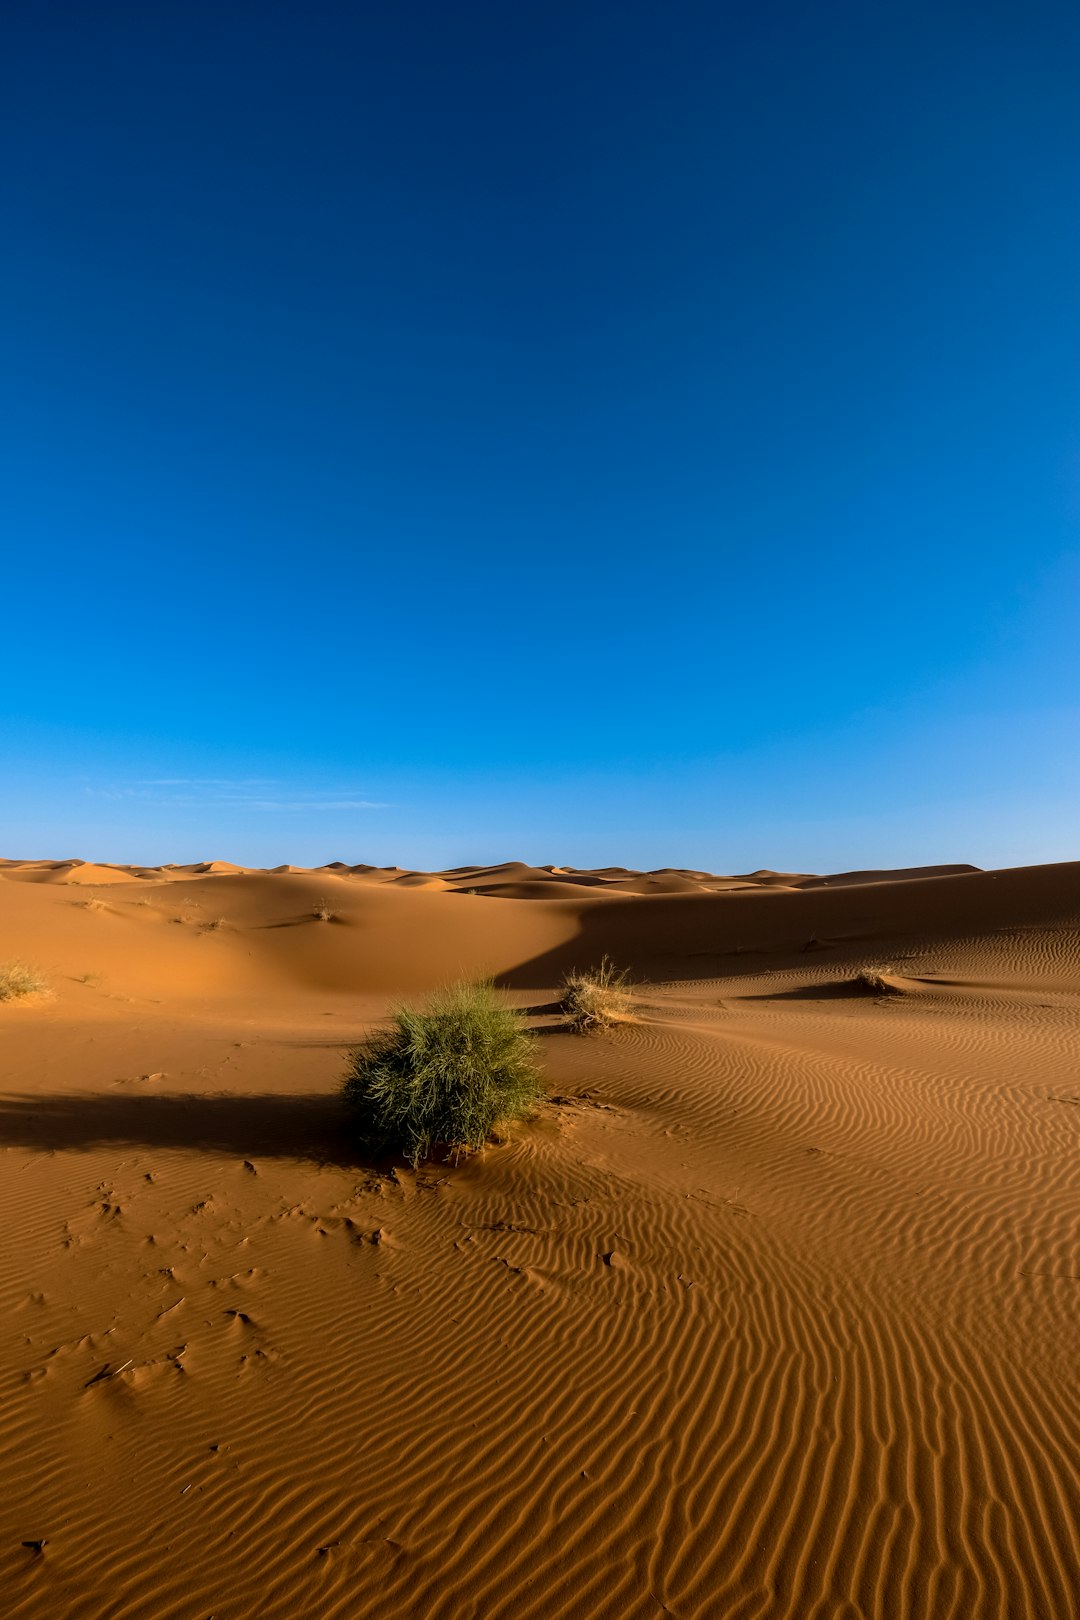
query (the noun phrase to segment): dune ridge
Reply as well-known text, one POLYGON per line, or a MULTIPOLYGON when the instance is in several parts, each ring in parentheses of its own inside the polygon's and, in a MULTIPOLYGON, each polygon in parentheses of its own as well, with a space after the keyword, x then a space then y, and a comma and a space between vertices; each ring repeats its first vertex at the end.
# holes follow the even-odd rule
POLYGON ((2 1006, 0 1310, 17 1328, 4 1347, 0 1575, 12 1616, 433 1617, 649 1616, 906 1620, 1053 1620, 1072 1614, 1080 1581, 1079 1399, 1075 1382, 1080 1174, 1076 1059, 1080 998, 1080 863, 991 873, 958 867, 832 875, 593 872, 510 863, 431 874, 384 868, 89 867, 72 861, 0 863, 0 957, 34 961, 52 993, 2 1006), (537 1118, 459 1167, 368 1162, 349 1148, 334 1095, 344 1047, 377 1025, 391 1003, 460 974, 491 973, 537 1030, 548 1094, 537 1118), (632 971, 636 1018, 600 1039, 565 1034, 554 1003, 560 974, 608 955, 632 971))
POLYGON ((957 865, 868 872, 850 872, 828 876, 761 871, 739 876, 719 876, 694 869, 664 868, 642 873, 621 867, 581 869, 548 865, 537 867, 512 861, 492 866, 469 866, 434 872, 331 861, 313 869, 284 864, 264 870, 216 860, 156 867, 89 862, 76 859, 55 861, 0 858, 0 875, 22 881, 92 884, 124 883, 135 879, 173 881, 208 875, 312 875, 324 873, 379 882, 431 883, 471 894, 499 894, 516 885, 523 887, 522 897, 541 896, 545 887, 555 889, 585 887, 612 893, 698 892, 735 887, 802 887, 896 881, 973 872, 978 868, 957 865))

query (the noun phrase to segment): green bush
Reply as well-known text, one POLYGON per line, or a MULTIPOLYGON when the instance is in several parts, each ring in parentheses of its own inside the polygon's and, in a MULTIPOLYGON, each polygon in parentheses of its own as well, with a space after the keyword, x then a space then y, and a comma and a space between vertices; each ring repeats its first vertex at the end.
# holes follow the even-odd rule
POLYGON ((458 983, 435 993, 421 1010, 404 1006, 395 1010, 391 1028, 351 1051, 342 1094, 355 1118, 361 1139, 373 1149, 402 1151, 416 1167, 438 1143, 454 1156, 483 1145, 497 1122, 520 1117, 540 1095, 539 1077, 533 1054, 533 1041, 519 1013, 498 1003, 491 985, 458 983))

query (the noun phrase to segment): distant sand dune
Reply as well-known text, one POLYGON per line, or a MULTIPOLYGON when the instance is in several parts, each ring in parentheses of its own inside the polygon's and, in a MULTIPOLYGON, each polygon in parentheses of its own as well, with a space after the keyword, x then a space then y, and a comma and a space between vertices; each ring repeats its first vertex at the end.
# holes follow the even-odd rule
POLYGON ((70 862, 0 862, 0 959, 32 962, 53 994, 0 1006, 0 1310, 11 1327, 0 1350, 0 1589, 12 1617, 451 1620, 653 1620, 1072 1620, 1080 1587, 1080 1397, 1076 1380, 1080 1219, 1080 864, 984 873, 968 867, 837 874, 588 871, 514 863, 429 874, 340 863, 267 873, 211 862, 151 869, 70 862), (344 1047, 377 1026, 391 1003, 461 974, 492 974, 537 1029, 548 1095, 537 1119, 459 1167, 374 1162, 350 1147, 335 1095, 344 1047), (560 975, 609 955, 632 972, 637 1016, 602 1038, 565 1034, 555 1007, 560 975))

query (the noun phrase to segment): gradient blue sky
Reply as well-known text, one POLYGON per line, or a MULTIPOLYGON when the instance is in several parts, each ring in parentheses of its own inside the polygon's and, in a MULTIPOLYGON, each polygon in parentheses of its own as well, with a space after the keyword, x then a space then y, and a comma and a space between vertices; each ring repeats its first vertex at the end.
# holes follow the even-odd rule
POLYGON ((956 860, 996 865, 1077 857, 1080 576, 1080 14, 1073 4, 921 4, 447 3, 16 3, 5 8, 0 98, 3 647, 0 853, 130 860, 373 861, 430 866, 492 859, 818 870, 956 860))

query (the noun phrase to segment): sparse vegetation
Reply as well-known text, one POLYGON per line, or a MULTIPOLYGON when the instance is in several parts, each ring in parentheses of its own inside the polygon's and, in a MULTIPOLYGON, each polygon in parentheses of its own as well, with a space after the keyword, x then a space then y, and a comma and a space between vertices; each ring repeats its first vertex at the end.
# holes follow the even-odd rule
POLYGON ((868 966, 855 975, 854 983, 861 988, 877 994, 895 994, 898 988, 885 976, 893 971, 890 967, 876 964, 868 966))
POLYGON ((317 921, 324 922, 333 922, 336 918, 336 914, 331 908, 328 901, 324 898, 320 898, 314 907, 312 914, 317 921))
POLYGON ((106 902, 96 896, 92 896, 82 899, 78 903, 81 907, 89 911, 98 912, 104 911, 108 909, 106 902))
POLYGON ((616 968, 615 964, 605 955, 598 966, 585 972, 573 971, 563 980, 561 1005, 568 1018, 571 1028, 581 1034, 605 1029, 632 1016, 633 1001, 627 972, 616 968))
POLYGON ((206 931, 218 931, 222 929, 226 926, 226 919, 223 917, 218 917, 206 921, 202 923, 202 928, 206 931))
POLYGON ((0 1002, 17 999, 43 992, 47 989, 47 983, 38 971, 29 964, 19 961, 9 961, 0 965, 0 1002))
POLYGON ((416 1166, 440 1144, 454 1157, 482 1146, 497 1123, 521 1117, 538 1098, 540 1090, 531 1037, 520 1014, 498 1002, 491 984, 457 983, 438 992, 420 1009, 401 1006, 393 1014, 392 1027, 351 1051, 342 1094, 354 1117, 361 1139, 371 1148, 399 1150, 416 1166))

